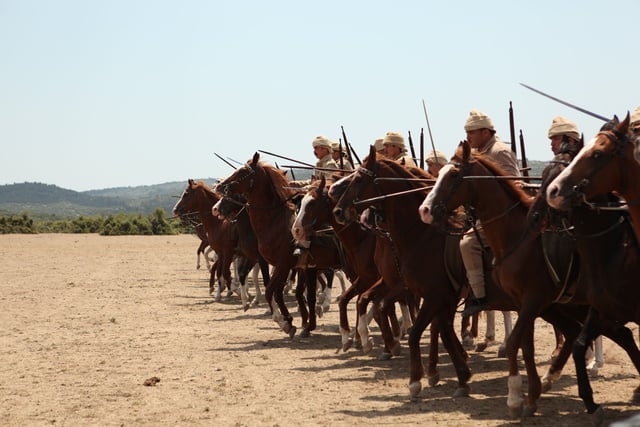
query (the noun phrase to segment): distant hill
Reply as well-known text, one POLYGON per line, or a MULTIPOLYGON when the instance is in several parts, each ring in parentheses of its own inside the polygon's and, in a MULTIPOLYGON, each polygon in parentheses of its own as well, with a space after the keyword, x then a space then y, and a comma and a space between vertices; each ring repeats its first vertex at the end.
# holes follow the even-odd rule
MULTIPOLYGON (((48 184, 27 182, 18 184, 0 185, 0 215, 12 215, 27 212, 33 217, 42 218, 76 218, 80 216, 108 215, 118 213, 137 213, 148 215, 158 208, 162 208, 169 217, 171 210, 186 187, 186 181, 170 182, 160 184, 128 187, 120 187, 79 192, 48 184)), ((530 176, 539 176, 547 162, 529 160, 530 176)), ((309 170, 295 170, 296 179, 308 179, 309 170)), ((216 182, 216 178, 201 178, 207 183, 212 184, 216 182)))

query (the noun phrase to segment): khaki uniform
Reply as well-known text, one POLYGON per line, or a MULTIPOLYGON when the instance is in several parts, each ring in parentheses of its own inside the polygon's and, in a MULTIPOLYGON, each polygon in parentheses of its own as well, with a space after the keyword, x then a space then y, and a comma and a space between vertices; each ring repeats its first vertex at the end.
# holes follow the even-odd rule
MULTIPOLYGON (((480 240, 473 229, 469 230, 463 237, 460 242, 461 255, 465 266, 468 281, 476 298, 482 298, 486 296, 482 254, 483 250, 482 244, 487 244, 486 238, 483 230, 480 221, 476 221, 476 228, 477 232, 480 236, 480 240)), ((494 136, 485 146, 482 150, 477 150, 473 149, 476 153, 480 153, 488 157, 509 175, 520 176, 519 167, 515 155, 511 150, 509 145, 500 141, 498 137, 494 136)))
MULTIPOLYGON (((336 162, 332 157, 330 153, 320 159, 316 163, 316 167, 320 168, 324 168, 333 169, 339 170, 339 166, 336 162)), ((333 180, 333 173, 329 171, 319 170, 315 169, 313 173, 312 179, 320 179, 324 175, 326 180, 333 180)))
POLYGON ((417 165, 412 157, 405 152, 404 153, 400 153, 397 157, 393 159, 399 163, 403 163, 402 162, 404 158, 404 165, 407 167, 417 167, 417 165))

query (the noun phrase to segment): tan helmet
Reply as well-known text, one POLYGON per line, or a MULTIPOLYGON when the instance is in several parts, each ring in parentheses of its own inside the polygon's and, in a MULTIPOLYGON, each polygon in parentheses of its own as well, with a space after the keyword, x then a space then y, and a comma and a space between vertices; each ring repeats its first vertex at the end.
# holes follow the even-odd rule
POLYGON ((465 131, 471 131, 486 128, 495 131, 495 128, 491 118, 487 115, 478 110, 473 109, 475 110, 471 110, 470 114, 465 123, 464 128, 465 131))
POLYGON ((448 160, 445 154, 440 151, 436 150, 436 152, 432 151, 427 155, 426 160, 429 163, 435 163, 440 165, 444 165, 448 163, 448 160))
POLYGON ((630 120, 630 125, 632 126, 638 124, 640 124, 640 106, 639 106, 631 113, 630 120))
POLYGON ((328 150, 332 150, 332 142, 328 137, 320 135, 315 138, 312 142, 313 149, 314 148, 319 147, 324 147, 328 149, 328 150))
POLYGON ((374 143, 374 147, 376 151, 380 151, 384 149, 383 138, 377 138, 374 143))
POLYGON ((396 132, 387 132, 384 137, 383 140, 383 145, 389 145, 391 144, 399 146, 403 151, 406 148, 405 143, 403 136, 400 133, 396 132))
POLYGON ((562 116, 555 116, 553 120, 548 132, 548 138, 558 135, 565 135, 577 141, 581 140, 580 133, 576 124, 572 121, 562 116))

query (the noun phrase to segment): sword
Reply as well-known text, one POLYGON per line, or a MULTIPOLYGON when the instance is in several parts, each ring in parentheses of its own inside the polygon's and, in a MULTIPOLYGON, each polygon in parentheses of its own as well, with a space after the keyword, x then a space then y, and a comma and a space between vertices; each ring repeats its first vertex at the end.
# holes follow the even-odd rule
POLYGON ((592 112, 572 104, 552 96, 534 88, 523 83, 520 83, 520 85, 530 90, 564 105, 586 114, 598 119, 608 122, 610 119, 601 115, 592 112))

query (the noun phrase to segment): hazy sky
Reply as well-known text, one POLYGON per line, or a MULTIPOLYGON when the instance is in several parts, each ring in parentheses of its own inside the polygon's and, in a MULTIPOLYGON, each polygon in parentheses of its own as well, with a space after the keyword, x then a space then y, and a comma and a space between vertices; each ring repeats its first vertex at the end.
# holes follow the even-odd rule
MULTIPOLYGON (((0 184, 40 182, 77 190, 153 184, 229 174, 232 169, 215 157, 214 153, 244 162, 260 149, 313 163, 311 141, 320 133, 338 140, 341 124, 361 158, 370 144, 387 131, 411 132, 418 151, 420 128, 425 128, 426 148, 430 146, 422 104, 424 98, 436 147, 450 156, 464 136, 463 124, 471 109, 479 109, 492 116, 502 139, 509 140, 508 106, 513 101, 516 131, 523 130, 528 159, 545 160, 551 158, 547 131, 554 115, 563 115, 576 121, 588 140, 596 133, 602 122, 549 100, 518 85, 522 82, 605 116, 622 115, 640 105, 638 35, 640 1, 450 1, 286 1, 0 0, 0 184)), ((265 156, 265 160, 283 165, 292 163, 265 156)))

